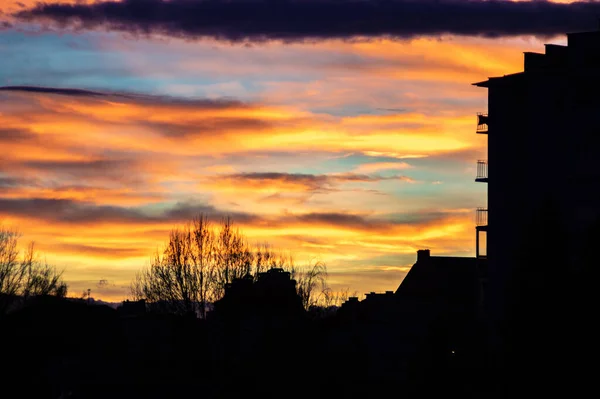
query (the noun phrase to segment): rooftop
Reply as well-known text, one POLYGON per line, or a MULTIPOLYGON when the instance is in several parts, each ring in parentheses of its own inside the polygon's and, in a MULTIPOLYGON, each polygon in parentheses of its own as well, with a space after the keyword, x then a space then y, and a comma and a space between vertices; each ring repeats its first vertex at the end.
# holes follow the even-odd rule
POLYGON ((490 77, 484 81, 473 83, 474 86, 483 87, 489 87, 493 84, 499 82, 505 82, 507 78, 513 78, 525 76, 527 73, 543 71, 560 71, 569 68, 600 68, 600 30, 598 31, 567 33, 568 45, 545 44, 545 53, 529 52, 524 52, 524 71, 502 76, 494 77, 490 77))
POLYGON ((451 303, 467 303, 473 301, 478 279, 478 259, 474 257, 457 257, 431 256, 429 250, 420 250, 418 254, 417 262, 413 266, 396 291, 398 299, 432 301, 439 301, 451 303))

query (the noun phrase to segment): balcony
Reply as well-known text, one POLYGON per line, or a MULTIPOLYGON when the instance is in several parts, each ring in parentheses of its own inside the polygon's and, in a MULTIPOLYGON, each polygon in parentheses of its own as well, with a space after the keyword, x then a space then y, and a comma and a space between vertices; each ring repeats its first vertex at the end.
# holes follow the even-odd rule
POLYGON ((488 222, 488 209, 486 208, 477 208, 476 213, 476 228, 479 230, 487 230, 488 222))
POLYGON ((487 183, 488 181, 488 165, 487 161, 483 160, 478 160, 477 163, 477 173, 475 181, 478 182, 482 182, 487 183))
POLYGON ((477 116, 477 128, 476 132, 479 134, 487 134, 488 132, 488 114, 486 113, 478 113, 477 116))

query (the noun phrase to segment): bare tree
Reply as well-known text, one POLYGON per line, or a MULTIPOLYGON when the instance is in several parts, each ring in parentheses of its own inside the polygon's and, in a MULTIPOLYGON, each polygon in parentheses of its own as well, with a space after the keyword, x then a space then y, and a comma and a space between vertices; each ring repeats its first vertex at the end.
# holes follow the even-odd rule
POLYGON ((320 261, 312 262, 303 271, 294 271, 295 278, 297 282, 297 294, 301 297, 304 308, 308 310, 312 306, 317 306, 322 299, 323 292, 327 291, 327 277, 328 277, 326 265, 320 261))
POLYGON ((354 291, 350 296, 349 288, 345 287, 339 291, 335 291, 329 286, 328 281, 329 276, 325 262, 320 261, 312 261, 306 268, 299 270, 294 266, 292 269, 292 273, 297 282, 297 293, 302 299, 303 306, 308 310, 313 307, 320 307, 324 308, 337 307, 341 306, 351 296, 358 296, 358 292, 354 291))
POLYGON ((215 237, 209 222, 205 216, 201 215, 183 229, 175 229, 171 231, 168 244, 162 253, 157 252, 148 267, 138 273, 131 284, 131 292, 134 299, 145 299, 155 309, 171 313, 194 313, 204 317, 206 304, 211 298, 214 279, 215 237))
POLYGON ((194 313, 204 318, 207 304, 221 299, 225 294, 226 287, 235 280, 249 275, 257 279, 260 273, 275 268, 280 268, 290 272, 292 278, 297 280, 297 293, 301 297, 305 308, 316 305, 324 299, 323 294, 326 290, 327 271, 324 262, 316 262, 301 272, 295 265, 293 257, 274 250, 266 243, 250 246, 245 236, 235 226, 230 218, 223 218, 218 226, 212 225, 206 216, 202 214, 183 228, 171 230, 169 240, 164 250, 155 254, 149 266, 138 273, 131 284, 131 293, 134 299, 144 299, 155 309, 172 313, 194 313))
POLYGON ((328 285, 323 291, 322 299, 321 304, 326 308, 333 307, 337 307, 347 301, 350 295, 349 292, 349 288, 344 288, 339 291, 333 291, 328 285))
POLYGON ((230 218, 223 219, 218 228, 212 225, 206 216, 201 214, 184 228, 172 230, 166 248, 154 256, 149 267, 138 273, 131 285, 131 292, 134 299, 146 299, 150 305, 160 310, 177 313, 194 313, 204 318, 207 304, 216 301, 224 295, 225 287, 235 279, 253 273, 254 254, 240 231, 234 228, 230 218))
POLYGON ((200 316, 205 319, 207 303, 212 300, 212 286, 214 272, 213 261, 215 249, 214 234, 208 220, 205 215, 201 215, 193 221, 192 237, 193 243, 193 250, 191 254, 192 262, 194 265, 194 271, 197 276, 196 281, 197 283, 196 288, 198 291, 198 299, 200 303, 200 316))
POLYGON ((231 218, 227 217, 221 221, 220 230, 216 235, 214 265, 214 296, 219 299, 224 295, 225 287, 234 280, 253 274, 253 264, 255 257, 244 235, 238 229, 234 229, 231 218))
POLYGON ((30 243, 20 259, 19 255, 18 242, 20 235, 17 231, 0 227, 0 314, 5 314, 16 301, 25 301, 34 296, 50 295, 65 297, 67 293, 67 285, 62 279, 62 272, 44 262, 40 261, 35 251, 34 242, 30 243))

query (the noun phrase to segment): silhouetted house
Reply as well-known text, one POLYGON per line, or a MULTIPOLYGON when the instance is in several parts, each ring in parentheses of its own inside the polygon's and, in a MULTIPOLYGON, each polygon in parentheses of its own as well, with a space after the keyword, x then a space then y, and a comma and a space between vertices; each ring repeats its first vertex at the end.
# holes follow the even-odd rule
POLYGON ((385 301, 388 299, 393 298, 394 291, 385 291, 385 293, 380 293, 372 292, 365 294, 366 298, 365 297, 365 301, 369 301, 373 303, 377 303, 378 302, 380 303, 385 301))
POLYGON ((479 283, 481 266, 485 264, 486 260, 469 257, 430 256, 430 250, 418 250, 417 255, 417 260, 400 285, 395 293, 398 302, 402 312, 414 327, 415 334, 420 334, 433 328, 442 328, 450 346, 464 346, 475 330, 480 318, 481 289, 479 283))
POLYGON ((146 304, 145 300, 133 301, 126 300, 116 309, 121 317, 135 317, 143 315, 146 313, 146 304))
POLYGON ((382 323, 387 324, 396 322, 395 314, 397 302, 393 291, 388 291, 381 293, 372 292, 365 294, 365 299, 359 301, 358 297, 351 297, 341 305, 337 312, 338 317, 345 322, 353 321, 354 322, 371 324, 374 323, 382 323))
POLYGON ((456 310, 462 313, 472 313, 477 311, 480 293, 478 289, 478 259, 471 257, 461 257, 431 256, 429 249, 417 251, 417 260, 395 292, 399 301, 424 304, 456 310))
MULTIPOLYGON (((431 256, 429 249, 417 252, 417 260, 397 290, 380 293, 371 292, 361 301, 352 297, 338 310, 338 320, 342 328, 333 335, 328 342, 335 352, 348 353, 359 359, 364 368, 362 377, 385 391, 399 384, 404 385, 410 383, 409 370, 425 370, 421 364, 415 366, 415 358, 426 365, 445 361, 456 353, 472 352, 471 344, 477 329, 480 296, 479 279, 479 265, 485 261, 474 258, 431 256)), ((427 384, 438 384, 437 377, 429 377, 427 384)))
POLYGON ((384 323, 388 320, 392 320, 396 319, 396 299, 393 291, 387 291, 384 293, 380 293, 372 292, 365 294, 365 298, 361 303, 363 312, 367 314, 369 322, 374 323, 384 323))
POLYGON ((340 309, 351 309, 356 307, 360 303, 358 297, 350 297, 341 305, 340 309))
POLYGON ((434 397, 448 393, 454 396, 469 396, 467 387, 481 381, 477 372, 483 365, 481 355, 483 347, 482 338, 483 329, 481 314, 481 271, 486 269, 486 258, 466 257, 432 256, 429 249, 417 250, 417 260, 405 277, 394 294, 398 308, 398 317, 403 324, 398 334, 407 345, 399 352, 403 360, 403 367, 406 372, 407 395, 417 397, 434 397))
POLYGON ((278 303, 282 303, 290 301, 294 303, 294 299, 300 299, 296 294, 296 281, 291 278, 291 274, 280 268, 272 268, 266 272, 258 274, 257 280, 254 286, 257 295, 262 298, 270 298, 271 300, 275 300, 279 299, 278 303))
POLYGON ((291 274, 277 267, 255 276, 247 275, 242 278, 236 279, 226 286, 223 298, 215 302, 214 309, 210 314, 212 343, 217 349, 215 365, 224 369, 222 377, 228 380, 232 378, 238 382, 239 394, 223 395, 224 398, 244 395, 250 386, 255 387, 260 394, 256 395, 271 397, 283 389, 289 369, 295 367, 298 358, 287 350, 290 342, 302 341, 305 315, 301 299, 296 292, 296 281, 291 278, 291 274), (264 381, 259 377, 264 374, 265 370, 269 370, 269 381, 264 381), (249 384, 246 389, 243 384, 249 384))
POLYGON ((589 227, 600 219, 600 165, 598 159, 600 149, 600 31, 568 34, 568 45, 545 44, 545 53, 525 52, 524 57, 524 71, 490 79, 473 84, 488 89, 488 113, 480 115, 477 132, 486 134, 488 142, 488 160, 479 162, 477 180, 488 183, 488 206, 478 210, 478 236, 482 235, 477 252, 487 255, 489 260, 490 312, 494 319, 502 319, 507 283, 519 258, 525 253, 532 240, 546 229, 538 222, 550 203, 558 224, 564 229, 565 239, 558 248, 566 253, 572 265, 580 263, 589 227), (483 234, 487 234, 487 246, 483 245, 483 234))
POLYGON ((242 319, 250 320, 263 326, 284 323, 296 320, 304 314, 301 299, 296 292, 296 281, 291 278, 290 273, 278 268, 274 268, 263 273, 259 273, 255 281, 251 275, 236 279, 225 287, 225 294, 223 298, 215 303, 215 316, 224 319, 242 319))
POLYGON ((351 298, 341 306, 339 313, 342 317, 351 318, 350 314, 354 314, 364 321, 374 322, 378 319, 383 320, 392 319, 400 314, 409 317, 415 315, 423 320, 446 319, 451 320, 457 325, 468 320, 471 324, 479 316, 481 292, 479 282, 481 266, 485 267, 486 260, 473 257, 459 257, 431 256, 430 249, 417 251, 417 260, 395 292, 391 291, 380 293, 371 292, 367 294, 364 300, 359 302, 357 298, 351 298))

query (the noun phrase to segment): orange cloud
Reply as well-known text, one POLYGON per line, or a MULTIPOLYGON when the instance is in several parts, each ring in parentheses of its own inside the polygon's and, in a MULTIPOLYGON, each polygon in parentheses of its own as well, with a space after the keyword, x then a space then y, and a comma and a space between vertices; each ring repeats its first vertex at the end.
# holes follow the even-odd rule
POLYGON ((338 186, 349 183, 370 183, 391 180, 412 182, 413 180, 408 177, 399 175, 385 177, 373 175, 350 173, 313 175, 314 174, 268 172, 270 173, 251 173, 229 174, 216 176, 212 176, 205 182, 216 188, 225 191, 230 190, 237 193, 245 192, 264 193, 270 194, 292 192, 325 192, 338 190, 338 186))
MULTIPOLYGON (((372 264, 372 258, 384 255, 397 256, 399 261, 407 263, 413 259, 416 250, 424 247, 431 248, 437 253, 467 253, 472 247, 474 239, 472 217, 469 210, 455 212, 422 214, 403 221, 392 222, 382 217, 356 213, 291 213, 243 220, 237 223, 252 243, 266 240, 271 242, 275 248, 289 249, 299 263, 303 263, 317 256, 329 265, 330 271, 344 275, 380 267, 372 264)), ((10 215, 4 219, 5 223, 21 227, 26 233, 24 239, 38 241, 37 248, 44 253, 48 261, 66 269, 66 277, 78 287, 91 281, 109 276, 119 287, 126 287, 133 274, 142 265, 147 263, 152 252, 161 247, 168 236, 168 230, 182 222, 166 219, 134 223, 127 219, 74 224, 57 219, 45 218, 43 213, 33 213, 14 217, 10 215)), ((398 269, 395 275, 393 269, 404 265, 386 264, 391 279, 400 279, 404 272, 398 269)), ((105 296, 105 299, 120 299, 127 294, 126 288, 114 290, 113 296, 105 296)), ((347 285, 364 290, 378 289, 371 284, 353 285, 347 280, 341 280, 347 285)))
MULTIPOLYGON (((385 281, 401 281, 405 267, 414 261, 415 250, 426 247, 443 254, 472 254, 474 242, 473 214, 458 208, 455 200, 444 203, 446 211, 420 199, 419 168, 412 163, 433 161, 442 156, 480 150, 484 144, 473 132, 475 120, 472 104, 444 108, 406 87, 382 105, 383 90, 410 77, 440 84, 439 97, 449 96, 455 79, 472 81, 495 60, 477 67, 474 55, 485 43, 455 43, 440 53, 430 70, 419 70, 430 63, 422 56, 436 48, 431 42, 409 43, 343 43, 337 54, 360 54, 367 62, 376 61, 377 68, 326 62, 318 71, 341 71, 339 76, 307 83, 280 82, 264 83, 265 92, 251 101, 207 99, 193 100, 113 93, 75 96, 60 92, 2 91, 0 142, 6 155, 0 162, 0 221, 20 227, 26 238, 35 240, 51 262, 64 267, 75 292, 106 278, 112 284, 104 299, 123 299, 127 294, 126 287, 132 276, 167 239, 169 229, 204 211, 216 218, 230 213, 252 242, 268 241, 278 248, 291 250, 300 263, 317 256, 326 261, 337 285, 365 291, 396 288, 384 285, 385 281), (370 108, 336 114, 315 110, 319 107, 350 106, 361 93, 372 93, 364 102, 370 108), (411 108, 374 112, 375 107, 405 107, 396 101, 410 101, 411 108), (403 77, 396 68, 404 62, 410 66, 403 77), (464 63, 458 54, 460 50, 474 57, 464 63), (364 158, 358 163, 343 156, 347 153, 364 158), (356 276, 373 276, 385 268, 385 278, 356 276)), ((253 73, 234 62, 213 73, 253 73)), ((324 43, 311 53, 329 54, 339 43, 324 43)), ((480 100, 483 94, 468 87, 461 96, 480 100)), ((261 56, 283 50, 269 43, 261 56)), ((174 47, 190 46, 174 41, 174 47)), ((496 68, 507 67, 501 59, 496 68)), ((297 66, 288 66, 291 74, 297 66)))

